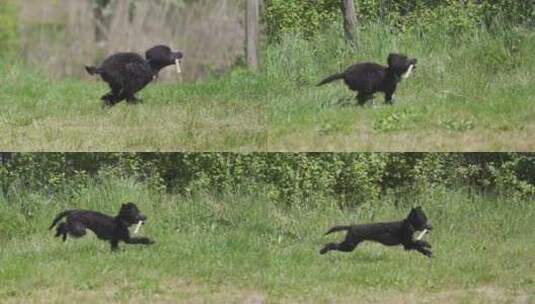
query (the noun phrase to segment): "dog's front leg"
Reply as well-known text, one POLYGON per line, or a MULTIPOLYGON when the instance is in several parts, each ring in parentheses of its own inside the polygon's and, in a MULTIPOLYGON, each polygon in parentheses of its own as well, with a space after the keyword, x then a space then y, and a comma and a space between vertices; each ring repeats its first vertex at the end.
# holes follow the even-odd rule
POLYGON ((111 246, 111 250, 114 251, 118 250, 118 245, 119 241, 115 239, 114 239, 110 241, 111 246))
POLYGON ((366 102, 373 99, 373 94, 371 94, 359 93, 356 98, 359 106, 363 106, 367 103, 366 102))
POLYGON ((415 250, 429 258, 433 256, 433 254, 430 250, 419 245, 417 245, 413 247, 415 250))
POLYGON ((156 243, 152 240, 148 238, 144 237, 133 237, 131 238, 125 239, 125 243, 130 244, 141 244, 148 245, 156 243))
POLYGON ((432 248, 431 244, 424 240, 415 240, 414 242, 416 245, 417 246, 425 248, 432 248))
POLYGON ((393 95, 388 93, 386 93, 385 98, 385 104, 389 105, 393 105, 394 103, 393 95))
POLYGON ((432 252, 429 250, 423 247, 422 247, 419 246, 414 249, 426 256, 430 258, 432 257, 432 252))
POLYGON ((415 250, 428 257, 432 257, 432 252, 417 242, 424 242, 428 244, 429 245, 427 242, 423 241, 418 241, 403 246, 407 250, 415 250))

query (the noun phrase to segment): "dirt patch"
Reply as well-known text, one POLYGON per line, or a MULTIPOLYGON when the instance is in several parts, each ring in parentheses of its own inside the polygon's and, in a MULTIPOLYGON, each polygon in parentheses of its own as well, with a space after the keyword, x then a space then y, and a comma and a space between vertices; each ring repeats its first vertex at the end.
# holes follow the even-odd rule
POLYGON ((378 296, 368 299, 369 303, 407 304, 422 303, 444 303, 448 304, 453 303, 479 303, 483 304, 502 303, 508 303, 523 304, 534 303, 535 299, 534 295, 524 291, 510 291, 494 286, 485 286, 473 289, 460 289, 437 292, 438 293, 415 293, 393 294, 385 296, 378 296))

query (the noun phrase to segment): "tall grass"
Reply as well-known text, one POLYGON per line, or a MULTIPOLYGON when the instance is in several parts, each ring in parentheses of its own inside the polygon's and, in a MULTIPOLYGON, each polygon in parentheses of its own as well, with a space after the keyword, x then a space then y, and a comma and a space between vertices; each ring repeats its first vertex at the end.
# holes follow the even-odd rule
POLYGON ((74 301, 139 302, 151 301, 210 302, 220 303, 254 301, 266 301, 271 303, 320 302, 352 303, 357 299, 363 302, 426 302, 430 301, 481 302, 533 301, 535 288, 532 223, 535 211, 533 202, 528 201, 511 204, 505 199, 490 199, 457 191, 433 191, 405 200, 423 205, 435 228, 428 238, 434 246, 435 257, 431 261, 417 253, 365 243, 351 254, 335 253, 320 257, 318 251, 324 243, 340 239, 342 235, 323 236, 326 229, 336 224, 394 220, 404 217, 412 204, 393 206, 394 196, 350 210, 340 210, 326 198, 311 208, 293 208, 272 203, 264 192, 246 196, 235 193, 214 195, 200 193, 187 197, 163 194, 131 179, 91 180, 72 197, 62 198, 21 190, 17 196, 0 198, 0 302, 70 302, 74 301), (86 208, 114 214, 123 201, 134 201, 149 218, 141 233, 155 239, 157 243, 150 247, 123 246, 120 252, 111 254, 108 243, 97 240, 91 233, 84 238, 63 243, 46 229, 55 214, 65 208, 86 208))

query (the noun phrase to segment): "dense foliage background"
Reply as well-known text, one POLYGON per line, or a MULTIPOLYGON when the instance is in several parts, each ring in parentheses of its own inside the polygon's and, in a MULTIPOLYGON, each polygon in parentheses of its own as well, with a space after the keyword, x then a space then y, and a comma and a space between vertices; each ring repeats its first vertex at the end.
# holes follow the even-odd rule
MULTIPOLYGON (((249 194, 261 191, 277 202, 300 207, 309 207, 318 202, 334 202, 340 206, 356 206, 365 202, 372 202, 387 194, 417 194, 427 190, 446 189, 464 189, 478 193, 504 196, 511 200, 531 198, 535 195, 535 154, 516 154, 490 153, 476 154, 416 153, 400 154, 394 153, 372 154, 363 153, 309 154, 272 154, 268 153, 240 154, 223 153, 123 154, 70 154, 56 153, 36 154, 16 153, 3 155, 0 170, 0 180, 2 187, 2 195, 8 198, 23 192, 39 192, 51 196, 73 196, 92 183, 112 179, 133 178, 148 185, 157 191, 192 195, 197 193, 220 194, 249 194)), ((397 197, 412 197, 407 195, 397 197)))
MULTIPOLYGON (((469 0, 463 1, 449 0, 355 0, 358 21, 364 26, 370 23, 382 22, 390 25, 397 30, 424 30, 439 27, 446 28, 452 32, 459 32, 482 26, 491 27, 504 24, 513 25, 533 25, 535 14, 535 5, 533 1, 499 0, 469 0)), ((317 34, 321 29, 327 25, 335 23, 341 24, 341 1, 337 0, 266 0, 267 13, 265 17, 267 25, 269 38, 278 40, 284 32, 298 32, 307 37, 317 34)))
MULTIPOLYGON (((534 1, 500 0, 468 0, 462 1, 450 0, 355 0, 356 11, 360 26, 379 22, 392 26, 392 30, 429 30, 435 28, 445 28, 452 32, 460 32, 479 27, 491 28, 496 26, 511 25, 533 26, 535 19, 535 6, 534 1)), ((263 16, 269 41, 277 41, 286 33, 299 33, 307 37, 311 37, 321 32, 326 27, 333 24, 341 24, 341 0, 265 0, 263 16)), ((18 12, 16 1, 6 0, 0 3, 0 55, 12 51, 16 44, 19 34, 17 20, 18 12)), ((94 18, 99 19, 104 27, 108 23, 105 19, 114 1, 110 0, 92 0, 94 18)), ((183 8, 185 4, 192 4, 203 2, 199 0, 158 0, 176 8, 183 8)), ((137 1, 131 0, 129 4, 130 15, 135 11, 137 1)), ((100 31, 97 26, 96 31, 100 31)))

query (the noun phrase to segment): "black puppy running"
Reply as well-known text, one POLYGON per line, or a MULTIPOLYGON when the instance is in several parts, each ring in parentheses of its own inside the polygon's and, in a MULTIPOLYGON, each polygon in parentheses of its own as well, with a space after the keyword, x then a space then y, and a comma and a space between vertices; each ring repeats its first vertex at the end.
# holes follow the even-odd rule
POLYGON ((428 242, 421 240, 413 240, 413 234, 417 231, 432 230, 432 226, 428 221, 426 216, 421 207, 418 207, 411 210, 406 219, 395 222, 366 224, 343 226, 337 226, 330 229, 326 234, 339 231, 348 231, 345 240, 340 243, 330 243, 326 245, 320 250, 320 254, 324 254, 331 250, 336 250, 344 252, 350 252, 354 250, 359 243, 366 240, 378 242, 384 245, 390 246, 399 245, 403 245, 405 250, 416 250, 426 256, 431 257, 433 253, 429 250, 431 246, 428 242))
POLYGON ((96 74, 100 75, 103 80, 107 82, 112 91, 101 97, 104 106, 112 106, 125 99, 130 103, 140 102, 134 95, 143 88, 156 77, 159 71, 163 68, 170 65, 176 64, 178 70, 179 62, 184 55, 180 52, 172 52, 168 46, 160 45, 148 50, 145 55, 146 59, 136 53, 118 53, 110 56, 104 60, 100 67, 95 67, 85 66, 87 72, 92 75, 96 74))
POLYGON ((406 56, 401 54, 390 54, 387 59, 388 66, 368 62, 355 64, 351 66, 343 73, 332 75, 321 81, 318 85, 319 86, 332 82, 336 80, 343 79, 346 85, 352 90, 358 92, 357 98, 359 105, 363 105, 369 100, 373 98, 373 94, 377 92, 383 92, 385 95, 385 103, 392 104, 392 98, 399 82, 403 79, 409 76, 416 65, 418 59, 410 59, 406 56))
POLYGON ((119 241, 123 241, 128 244, 143 244, 147 245, 155 243, 151 239, 143 237, 131 237, 128 228, 130 226, 143 221, 146 221, 147 217, 141 214, 135 203, 130 203, 123 204, 117 216, 113 217, 95 211, 79 210, 71 210, 63 212, 57 215, 49 229, 53 229, 63 217, 67 217, 65 222, 59 224, 56 229, 56 237, 62 236, 64 242, 67 238, 67 234, 77 238, 84 236, 87 228, 95 233, 99 239, 110 241, 112 251, 118 249, 118 245, 119 241))

